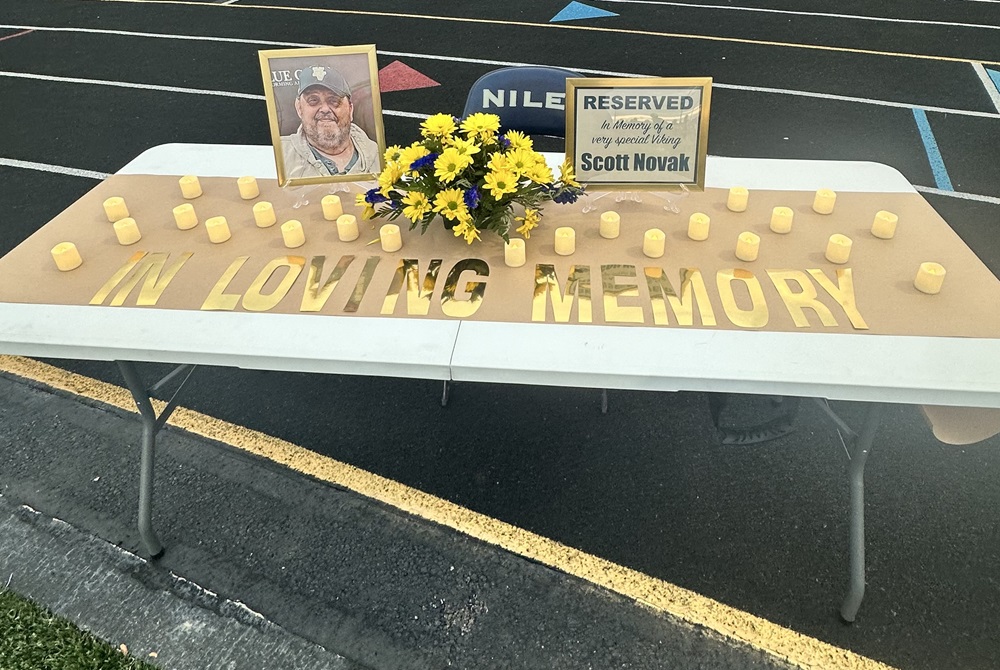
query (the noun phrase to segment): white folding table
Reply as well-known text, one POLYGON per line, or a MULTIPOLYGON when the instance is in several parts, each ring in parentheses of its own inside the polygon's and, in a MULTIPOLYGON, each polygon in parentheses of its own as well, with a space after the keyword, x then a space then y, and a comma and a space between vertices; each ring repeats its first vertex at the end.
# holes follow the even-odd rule
MULTIPOLYGON (((473 382, 512 383, 664 391, 703 391, 817 398, 838 425, 850 458, 850 587, 840 612, 845 620, 853 622, 864 594, 864 465, 880 421, 882 403, 898 403, 1000 408, 1000 339, 742 331, 529 323, 502 323, 453 320, 286 315, 280 314, 0 303, 0 351, 42 357, 117 361, 143 417, 140 487, 139 530, 146 548, 155 557, 163 551, 151 523, 155 436, 175 405, 177 394, 157 417, 149 395, 199 364, 271 370, 409 377, 473 382), (830 411, 825 399, 871 402, 864 425, 857 435, 830 411), (135 370, 137 362, 173 363, 182 366, 148 389, 135 370), (516 357, 503 343, 530 340, 532 347, 518 347, 516 357), (329 347, 334 340, 353 342, 350 348, 329 347), (295 335, 295 348, 287 347, 287 335, 295 335)), ((914 189, 897 170, 876 163, 708 157, 705 186, 723 188, 739 185, 754 189, 914 193, 914 189)), ((270 146, 168 144, 149 149, 118 172, 124 174, 276 177, 270 146)))

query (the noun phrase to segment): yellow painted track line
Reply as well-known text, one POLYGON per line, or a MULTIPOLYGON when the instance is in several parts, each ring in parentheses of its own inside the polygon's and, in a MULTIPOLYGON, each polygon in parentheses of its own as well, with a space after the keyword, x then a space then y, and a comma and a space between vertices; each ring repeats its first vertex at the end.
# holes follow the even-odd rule
MULTIPOLYGON (((171 425, 267 459, 307 475, 354 492, 535 561, 627 597, 653 609, 705 628, 784 660, 797 667, 830 670, 891 670, 890 666, 796 632, 688 590, 619 565, 355 467, 315 453, 291 443, 178 406, 169 421, 171 425)), ((0 355, 0 371, 128 411, 136 412, 132 397, 126 389, 22 357, 0 355)), ((158 412, 164 404, 154 401, 158 412)))
POLYGON ((296 7, 243 4, 224 5, 183 0, 97 0, 103 2, 181 5, 222 8, 231 10, 254 9, 281 11, 308 12, 452 22, 525 27, 607 33, 733 43, 881 56, 963 63, 980 63, 988 65, 1000 65, 1000 61, 987 61, 982 59, 919 54, 773 41, 644 30, 572 25, 557 23, 541 23, 492 19, 438 16, 407 13, 341 9, 296 7))

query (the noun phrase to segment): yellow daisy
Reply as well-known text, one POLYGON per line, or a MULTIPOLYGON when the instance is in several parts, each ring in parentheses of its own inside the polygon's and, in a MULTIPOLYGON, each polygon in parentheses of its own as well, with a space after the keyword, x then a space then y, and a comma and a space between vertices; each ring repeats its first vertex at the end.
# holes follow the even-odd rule
POLYGON ((527 171, 526 176, 532 181, 541 184, 550 184, 553 180, 553 174, 551 170, 545 162, 535 163, 533 167, 527 171))
POLYGON ((439 178, 445 184, 452 182, 467 167, 472 163, 472 158, 467 155, 460 154, 457 149, 450 147, 443 151, 435 161, 435 176, 439 178))
POLYGON ((500 122, 499 116, 494 114, 478 113, 474 113, 465 119, 462 123, 461 128, 468 138, 477 137, 485 141, 493 139, 499 130, 500 122))
POLYGON ((506 155, 500 152, 497 152, 492 154, 488 163, 487 162, 487 167, 490 171, 497 172, 509 169, 509 161, 506 155))
POLYGON ((526 239, 530 239, 530 232, 537 227, 540 219, 540 214, 538 209, 526 208, 524 217, 515 217, 515 221, 521 221, 524 223, 515 230, 526 239))
POLYGON ((526 175, 535 165, 537 161, 534 152, 522 149, 515 149, 507 152, 507 167, 519 177, 526 175))
POLYGON ((362 218, 366 220, 374 218, 375 214, 375 207, 370 203, 365 200, 365 194, 363 193, 356 194, 355 204, 360 207, 364 207, 364 211, 362 213, 362 218))
POLYGON ((498 201, 502 198, 504 194, 516 192, 518 184, 517 178, 515 174, 509 170, 501 170, 488 173, 485 178, 485 188, 490 191, 491 195, 498 201))
POLYGON ((407 147, 402 149, 397 160, 405 170, 410 171, 410 167, 413 162, 431 153, 422 143, 416 142, 407 147))
POLYGON ((432 205, 425 194, 417 191, 411 191, 406 194, 402 200, 406 206, 403 210, 403 215, 408 218, 411 222, 416 223, 423 219, 425 215, 432 210, 432 205))
POLYGON ((440 113, 430 117, 421 124, 421 132, 424 137, 443 138, 452 135, 456 130, 455 120, 450 114, 440 113))
POLYGON ((510 149, 520 149, 531 150, 533 147, 533 141, 527 136, 519 131, 511 130, 504 134, 505 136, 510 143, 510 149))
POLYGON ((475 143, 474 139, 463 139, 455 137, 449 145, 463 155, 471 156, 480 152, 480 147, 475 143))
POLYGON ((390 162, 380 174, 378 178, 378 182, 381 194, 388 197, 390 191, 403 174, 403 168, 398 162, 390 162))
POLYGON ((397 161, 402 150, 400 146, 396 145, 392 145, 386 149, 384 154, 384 158, 387 163, 397 161))
POLYGON ((567 157, 560 167, 560 179, 565 185, 573 187, 579 187, 580 183, 576 181, 574 169, 571 160, 567 157))
POLYGON ((477 228, 472 223, 470 219, 460 222, 453 230, 455 237, 464 236, 466 242, 471 245, 473 241, 481 239, 477 228))
POLYGON ((460 189, 447 189, 438 193, 435 199, 433 211, 439 213, 444 217, 450 220, 456 220, 460 221, 468 219, 469 215, 468 210, 463 198, 464 192, 460 189))

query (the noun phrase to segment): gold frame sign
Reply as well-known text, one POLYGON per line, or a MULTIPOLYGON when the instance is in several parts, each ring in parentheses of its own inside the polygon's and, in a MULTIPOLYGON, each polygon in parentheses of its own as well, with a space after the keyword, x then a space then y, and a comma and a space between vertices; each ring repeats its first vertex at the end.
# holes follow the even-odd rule
POLYGON ((656 189, 668 186, 684 186, 704 190, 712 80, 709 76, 694 78, 567 78, 566 121, 566 150, 580 182, 604 189, 656 189))

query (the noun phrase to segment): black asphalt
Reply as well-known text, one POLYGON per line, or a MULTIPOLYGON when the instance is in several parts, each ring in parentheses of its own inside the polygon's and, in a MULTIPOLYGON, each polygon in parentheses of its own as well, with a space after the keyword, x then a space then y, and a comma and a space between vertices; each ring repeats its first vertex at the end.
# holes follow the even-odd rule
MULTIPOLYGON (((598 391, 458 384, 448 409, 439 408, 436 382, 205 369, 198 371, 183 403, 213 416, 260 430, 730 604, 799 631, 903 668, 991 668, 1000 665, 997 573, 1000 439, 968 447, 948 447, 935 441, 915 407, 892 407, 868 466, 868 594, 854 626, 840 624, 835 610, 846 584, 846 480, 838 437, 815 406, 805 404, 791 436, 756 447, 723 447, 714 442, 705 395, 612 392, 609 415, 601 415, 598 391)), ((374 16, 198 6, 41 0, 0 9, 0 23, 193 35, 312 44, 377 43, 380 67, 398 59, 441 83, 441 87, 384 94, 384 109, 415 113, 461 112, 467 87, 493 65, 421 58, 414 54, 560 65, 577 69, 668 76, 709 75, 715 78, 709 152, 719 155, 870 160, 892 165, 920 188, 936 184, 910 108, 737 88, 760 87, 986 113, 992 117, 929 111, 929 119, 956 191, 1000 198, 1000 119, 970 63, 660 36, 635 32, 684 33, 1000 61, 1000 30, 894 23, 593 1, 621 17, 571 23, 634 32, 599 33, 518 25, 453 23, 388 14, 446 15, 545 24, 566 2, 448 3, 380 2, 371 7, 345 2, 254 3, 371 10, 374 16)), ((1 157, 112 173, 146 148, 168 142, 269 143, 264 101, 0 76, 1 157)), ((0 42, 0 71, 262 94, 256 51, 268 45, 40 30, 0 42)), ((0 250, 5 253, 94 185, 92 179, 0 166, 0 211, 4 211, 0 250)), ((1000 26, 1000 3, 955 2, 823 3, 807 11, 1000 26)), ((991 269, 1000 275, 1000 204, 926 193, 926 197, 991 269)), ((44 487, 27 484, 4 467, 0 472, 4 496, 47 512, 44 487)), ((136 551, 139 545, 127 518, 113 528, 82 514, 80 526, 136 551)), ((407 143, 417 136, 418 119, 385 115, 388 142, 407 143)), ((191 530, 158 507, 157 522, 168 546, 183 546, 191 530)), ((90 376, 121 383, 112 364, 76 361, 52 362, 90 376)), ((231 584, 205 560, 202 586, 225 593, 231 584)), ((387 577, 370 596, 391 606, 399 581, 387 577)), ((768 408, 762 399, 745 398, 734 410, 749 419, 768 408)), ((365 622, 392 632, 394 617, 372 614, 365 622)), ((800 3, 771 0, 760 7, 804 11, 800 3)), ((254 542, 246 540, 225 561, 244 561, 254 542)), ((334 531, 317 556, 351 539, 334 531)), ((215 498, 209 486, 186 492, 210 505, 215 498)), ((439 530, 405 519, 409 531, 435 535, 439 530)), ((175 485, 167 474, 159 492, 170 496, 175 485)), ((846 416, 857 419, 860 408, 839 404, 846 416)), ((135 492, 122 490, 124 515, 135 492)), ((215 516, 220 527, 230 518, 227 508, 215 516)))

